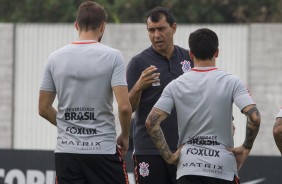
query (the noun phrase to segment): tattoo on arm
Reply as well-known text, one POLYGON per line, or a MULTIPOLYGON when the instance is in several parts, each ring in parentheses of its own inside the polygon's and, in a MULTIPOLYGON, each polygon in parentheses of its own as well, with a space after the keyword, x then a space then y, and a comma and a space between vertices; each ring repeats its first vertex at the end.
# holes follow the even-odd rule
POLYGON ((160 117, 158 113, 153 111, 154 112, 150 114, 148 118, 150 120, 151 124, 151 126, 156 126, 157 122, 158 122, 159 118, 160 117))
POLYGON ((168 160, 172 157, 172 153, 169 148, 165 139, 165 137, 162 130, 160 126, 161 118, 162 120, 161 116, 158 111, 153 109, 151 113, 149 115, 147 121, 150 122, 150 126, 148 129, 148 131, 150 135, 153 142, 160 152, 161 156, 166 160, 168 160))
POLYGON ((258 133, 260 125, 260 120, 261 120, 259 111, 258 110, 255 106, 249 110, 245 112, 245 114, 247 117, 246 133, 246 137, 243 146, 247 149, 251 149, 253 145, 255 139, 258 133))
POLYGON ((163 132, 160 127, 155 130, 154 131, 151 136, 154 143, 160 152, 161 156, 166 160, 169 160, 171 158, 172 154, 166 142, 163 132))

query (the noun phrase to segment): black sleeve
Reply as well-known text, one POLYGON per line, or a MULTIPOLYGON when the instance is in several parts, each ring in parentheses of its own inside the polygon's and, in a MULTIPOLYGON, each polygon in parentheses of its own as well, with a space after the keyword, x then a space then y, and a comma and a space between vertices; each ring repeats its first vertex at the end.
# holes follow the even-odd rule
POLYGON ((139 78, 141 74, 140 68, 139 68, 137 60, 133 57, 130 61, 127 66, 126 77, 127 78, 128 90, 130 91, 133 87, 139 78))

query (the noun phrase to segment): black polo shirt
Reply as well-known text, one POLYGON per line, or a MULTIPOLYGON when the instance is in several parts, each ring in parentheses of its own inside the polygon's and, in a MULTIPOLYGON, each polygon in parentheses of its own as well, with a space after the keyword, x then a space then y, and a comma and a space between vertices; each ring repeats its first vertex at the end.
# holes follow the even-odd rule
MULTIPOLYGON (((188 50, 187 50, 175 45, 174 50, 172 57, 168 59, 157 52, 152 48, 152 46, 146 49, 139 54, 132 58, 127 67, 127 80, 129 92, 135 84, 139 78, 142 72, 147 68, 152 65, 156 66, 158 68, 157 72, 160 73, 160 86, 150 86, 143 91, 141 97, 139 105, 135 112, 135 119, 133 123, 132 134, 133 138, 134 150, 134 155, 159 155, 159 152, 153 143, 146 129, 145 124, 146 119, 150 111, 161 95, 163 90, 167 84, 181 75, 187 70, 190 69, 190 62, 193 68, 193 63, 189 57, 188 50)), ((163 131, 167 142, 171 150, 174 151, 176 150, 178 141, 178 133, 176 112, 174 108, 171 114, 161 125, 163 131)))

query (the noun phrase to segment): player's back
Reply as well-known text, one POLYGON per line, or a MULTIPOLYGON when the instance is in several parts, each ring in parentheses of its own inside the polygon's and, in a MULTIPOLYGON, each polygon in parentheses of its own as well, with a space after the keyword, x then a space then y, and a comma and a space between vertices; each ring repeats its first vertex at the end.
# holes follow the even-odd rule
POLYGON ((236 84, 239 78, 235 76, 214 68, 209 68, 207 69, 199 70, 195 69, 180 76, 174 83, 172 89, 174 89, 173 94, 173 100, 174 98, 178 117, 179 126, 179 130, 187 129, 189 131, 184 134, 180 134, 180 143, 198 135, 210 135, 217 136, 220 142, 226 146, 233 147, 232 128, 231 124, 232 120, 232 106, 234 99, 234 95, 236 92, 236 84))
POLYGON ((167 95, 171 94, 177 111, 179 135, 179 144, 185 144, 181 151, 181 155, 177 173, 178 177, 189 173, 193 175, 200 175, 219 178, 228 180, 233 179, 235 173, 237 176, 236 161, 233 153, 229 152, 226 148, 233 147, 232 128, 232 106, 235 96, 240 94, 237 87, 238 77, 217 69, 218 68, 195 68, 184 74, 168 85, 164 93, 163 98, 167 95))
MULTIPOLYGON (((52 72, 58 95, 60 102, 65 100, 60 98, 67 98, 75 99, 83 94, 87 103, 87 97, 99 96, 107 94, 111 91, 111 80, 113 68, 115 64, 115 58, 117 54, 117 51, 99 43, 86 44, 78 43, 74 43, 66 46, 56 52, 51 56, 52 72)), ((81 97, 80 100, 84 100, 81 97)))
POLYGON ((57 118, 58 136, 57 147, 56 151, 60 152, 83 153, 92 153, 96 152, 100 154, 107 154, 115 152, 116 138, 115 124, 113 110, 113 95, 112 86, 121 85, 126 85, 124 59, 119 51, 106 46, 100 43, 92 43, 87 41, 70 44, 53 53, 49 58, 48 65, 55 87, 59 102, 57 118))

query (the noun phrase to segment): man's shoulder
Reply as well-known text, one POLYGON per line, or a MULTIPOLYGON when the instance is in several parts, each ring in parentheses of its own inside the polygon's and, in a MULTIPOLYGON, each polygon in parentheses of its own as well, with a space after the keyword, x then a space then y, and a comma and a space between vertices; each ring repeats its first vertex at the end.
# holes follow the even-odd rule
POLYGON ((98 45, 103 48, 111 50, 118 51, 118 49, 112 47, 99 42, 98 45))
POLYGON ((56 50, 55 50, 52 52, 51 53, 49 56, 49 58, 53 58, 56 57, 56 56, 66 52, 70 49, 71 44, 68 44, 64 46, 56 50))
POLYGON ((187 49, 186 49, 177 45, 174 45, 176 49, 177 49, 181 51, 187 52, 189 50, 187 49))
POLYGON ((189 55, 189 50, 181 47, 177 45, 174 45, 175 50, 174 52, 174 56, 175 54, 176 58, 180 59, 184 59, 190 62, 192 68, 194 65, 194 64, 189 55))
POLYGON ((147 48, 142 51, 136 55, 132 57, 131 62, 133 61, 135 62, 139 62, 151 56, 152 55, 152 51, 151 49, 153 48, 148 47, 150 48, 147 48))
POLYGON ((100 50, 107 52, 111 52, 116 53, 121 52, 121 51, 117 49, 101 43, 98 43, 99 45, 100 50))
POLYGON ((142 58, 148 55, 148 54, 152 54, 152 48, 150 47, 148 48, 147 48, 142 51, 134 56, 133 58, 142 58))
POLYGON ((218 79, 222 79, 224 78, 226 82, 227 80, 229 84, 233 83, 232 84, 240 82, 243 82, 243 80, 238 76, 229 72, 227 72, 223 70, 216 70, 213 72, 216 72, 215 76, 216 75, 218 79))
POLYGON ((222 73, 226 76, 235 80, 241 80, 241 78, 235 74, 229 73, 231 72, 222 71, 222 73))

